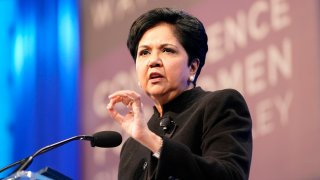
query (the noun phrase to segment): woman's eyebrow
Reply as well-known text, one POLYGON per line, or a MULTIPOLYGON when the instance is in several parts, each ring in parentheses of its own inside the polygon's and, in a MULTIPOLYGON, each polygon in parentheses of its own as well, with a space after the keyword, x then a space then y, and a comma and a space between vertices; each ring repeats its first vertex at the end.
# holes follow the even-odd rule
MULTIPOLYGON (((176 45, 169 43, 163 43, 165 44, 161 44, 160 47, 161 48, 166 47, 164 46, 169 46, 178 47, 176 45)), ((141 45, 137 47, 139 48, 138 49, 144 48, 148 48, 151 46, 147 45, 141 45)))

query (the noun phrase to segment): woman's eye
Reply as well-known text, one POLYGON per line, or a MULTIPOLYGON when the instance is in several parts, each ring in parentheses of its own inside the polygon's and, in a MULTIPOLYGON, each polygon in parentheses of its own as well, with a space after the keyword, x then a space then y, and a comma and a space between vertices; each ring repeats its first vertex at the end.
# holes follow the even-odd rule
POLYGON ((174 50, 170 48, 165 48, 164 47, 163 52, 174 53, 175 53, 175 50, 174 50))
POLYGON ((143 50, 139 52, 139 53, 140 56, 144 56, 150 53, 149 52, 148 50, 143 50))

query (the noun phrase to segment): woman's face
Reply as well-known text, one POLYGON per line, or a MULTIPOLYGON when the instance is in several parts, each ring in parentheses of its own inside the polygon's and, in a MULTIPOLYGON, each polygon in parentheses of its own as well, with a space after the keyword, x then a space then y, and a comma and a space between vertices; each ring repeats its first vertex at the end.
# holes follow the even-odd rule
POLYGON ((141 88, 153 99, 159 100, 165 103, 175 97, 188 88, 188 80, 189 76, 195 73, 192 69, 188 67, 188 57, 187 53, 174 34, 173 26, 165 23, 161 23, 145 32, 138 45, 136 64, 136 70, 141 88))

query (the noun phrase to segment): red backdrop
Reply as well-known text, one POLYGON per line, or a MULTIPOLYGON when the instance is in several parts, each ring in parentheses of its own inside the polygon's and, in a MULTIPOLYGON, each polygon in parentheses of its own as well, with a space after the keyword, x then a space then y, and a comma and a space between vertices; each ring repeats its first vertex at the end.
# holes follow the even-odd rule
MULTIPOLYGON (((186 1, 170 0, 158 1, 95 0, 93 1, 82 1, 83 82, 82 107, 83 133, 89 134, 102 130, 113 130, 121 132, 126 139, 126 136, 110 118, 106 111, 107 95, 119 89, 133 89, 143 94, 137 85, 134 64, 126 47, 126 40, 130 26, 134 19, 147 10, 157 7, 168 6, 186 10, 200 19, 205 24, 209 40, 209 50, 206 63, 197 84, 208 90, 213 90, 230 87, 241 91, 248 103, 253 119, 254 145, 253 158, 250 179, 320 179, 320 158, 318 154, 320 150, 319 140, 320 134, 320 99, 319 30, 319 2, 315 0, 304 1, 296 0, 256 0, 233 1, 229 0, 221 1, 214 0, 186 1)), ((117 179, 117 170, 120 147, 112 149, 102 149, 83 147, 84 151, 83 168, 83 179, 117 179)), ((143 99, 147 114, 151 114, 152 104, 144 95, 143 99)))

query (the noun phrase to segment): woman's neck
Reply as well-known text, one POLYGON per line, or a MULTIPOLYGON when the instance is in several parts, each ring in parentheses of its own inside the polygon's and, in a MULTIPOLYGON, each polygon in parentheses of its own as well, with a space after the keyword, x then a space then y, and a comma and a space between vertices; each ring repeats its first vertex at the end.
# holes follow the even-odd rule
POLYGON ((170 94, 166 96, 167 95, 162 95, 158 97, 152 97, 152 99, 156 108, 160 115, 161 118, 163 115, 163 105, 166 104, 174 99, 178 96, 185 91, 189 90, 195 87, 194 86, 192 83, 183 91, 181 91, 179 92, 174 94, 170 94))

